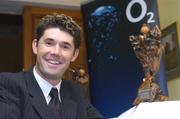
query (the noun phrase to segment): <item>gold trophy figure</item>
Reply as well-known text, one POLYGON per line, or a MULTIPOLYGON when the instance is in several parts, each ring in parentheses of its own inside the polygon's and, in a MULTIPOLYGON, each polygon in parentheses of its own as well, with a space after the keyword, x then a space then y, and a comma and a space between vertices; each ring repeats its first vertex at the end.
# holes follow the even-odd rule
POLYGON ((136 105, 137 105, 141 102, 145 102, 162 101, 167 100, 167 97, 163 95, 159 85, 156 83, 155 82, 155 76, 157 73, 159 69, 161 56, 162 56, 163 50, 164 48, 162 43, 160 39, 161 37, 161 32, 157 25, 151 31, 150 28, 147 24, 143 24, 140 30, 141 34, 137 36, 130 36, 129 39, 133 47, 134 53, 135 51, 136 56, 140 61, 140 62, 142 65, 145 76, 142 83, 139 88, 138 90, 138 94, 133 104, 136 105))
POLYGON ((78 83, 81 84, 85 84, 89 82, 89 77, 87 73, 86 73, 84 69, 80 68, 76 68, 76 69, 69 68, 69 72, 70 70, 72 77, 71 75, 72 80, 73 80, 78 83))

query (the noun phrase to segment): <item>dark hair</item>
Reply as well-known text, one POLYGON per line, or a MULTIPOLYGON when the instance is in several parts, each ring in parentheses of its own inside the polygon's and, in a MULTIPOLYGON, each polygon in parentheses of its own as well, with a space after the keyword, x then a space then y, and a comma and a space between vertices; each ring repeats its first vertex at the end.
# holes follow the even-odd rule
POLYGON ((56 13, 52 15, 47 15, 40 20, 36 28, 35 35, 35 36, 37 40, 37 42, 38 42, 40 38, 41 38, 44 33, 45 30, 49 28, 58 28, 63 31, 67 32, 73 37, 73 41, 75 46, 75 49, 79 48, 80 44, 81 37, 80 36, 80 31, 81 29, 77 23, 70 17, 63 14, 56 14, 56 13))

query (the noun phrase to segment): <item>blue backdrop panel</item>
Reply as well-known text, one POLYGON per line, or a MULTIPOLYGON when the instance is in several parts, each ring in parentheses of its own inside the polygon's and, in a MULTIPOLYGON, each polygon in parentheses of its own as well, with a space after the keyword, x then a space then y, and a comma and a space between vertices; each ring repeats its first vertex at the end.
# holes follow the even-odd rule
POLYGON ((139 30, 143 23, 148 23, 152 27, 159 24, 158 15, 157 5, 156 0, 98 0, 82 4, 82 12, 84 20, 85 32, 86 40, 87 42, 88 60, 89 73, 91 81, 90 82, 91 95, 92 99, 91 100, 94 106, 107 118, 112 117, 118 116, 123 112, 131 107, 137 93, 137 90, 144 76, 143 71, 138 59, 136 57, 129 41, 129 35, 136 35, 140 33, 139 30))

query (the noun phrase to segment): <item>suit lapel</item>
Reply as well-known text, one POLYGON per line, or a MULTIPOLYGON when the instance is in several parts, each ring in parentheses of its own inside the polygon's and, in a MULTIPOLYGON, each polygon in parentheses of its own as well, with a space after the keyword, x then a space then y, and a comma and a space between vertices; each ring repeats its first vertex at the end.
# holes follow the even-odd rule
POLYGON ((76 118, 77 110, 77 104, 73 99, 72 95, 71 94, 72 92, 70 88, 66 82, 62 80, 61 89, 60 93, 61 95, 62 103, 63 111, 64 119, 74 119, 76 118))
POLYGON ((52 116, 55 116, 51 113, 53 113, 48 107, 46 103, 46 101, 42 92, 37 82, 36 81, 32 71, 29 71, 31 72, 27 72, 25 75, 25 77, 27 84, 27 88, 29 92, 30 98, 32 102, 32 105, 34 108, 39 114, 42 118, 43 119, 54 119, 56 118, 52 116))
MULTIPOLYGON (((32 104, 35 110, 38 112, 42 119, 55 119, 53 112, 48 107, 42 91, 41 90, 37 82, 36 81, 32 71, 25 73, 25 77, 27 84, 27 88, 29 92, 30 97, 32 102, 32 104)), ((71 88, 66 82, 67 81, 62 81, 60 95, 61 95, 63 112, 64 119, 75 119, 77 116, 77 103, 73 100, 71 88)))

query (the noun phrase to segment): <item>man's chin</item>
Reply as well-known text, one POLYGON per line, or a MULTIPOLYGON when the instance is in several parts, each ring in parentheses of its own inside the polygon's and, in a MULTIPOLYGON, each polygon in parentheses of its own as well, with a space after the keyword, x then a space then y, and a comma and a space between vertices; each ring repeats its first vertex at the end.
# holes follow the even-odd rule
POLYGON ((44 71, 44 74, 47 79, 54 80, 60 80, 61 79, 61 75, 60 72, 50 71, 49 71, 45 73, 44 71))
POLYGON ((48 74, 48 78, 52 80, 60 80, 61 78, 62 77, 58 74, 48 74))

